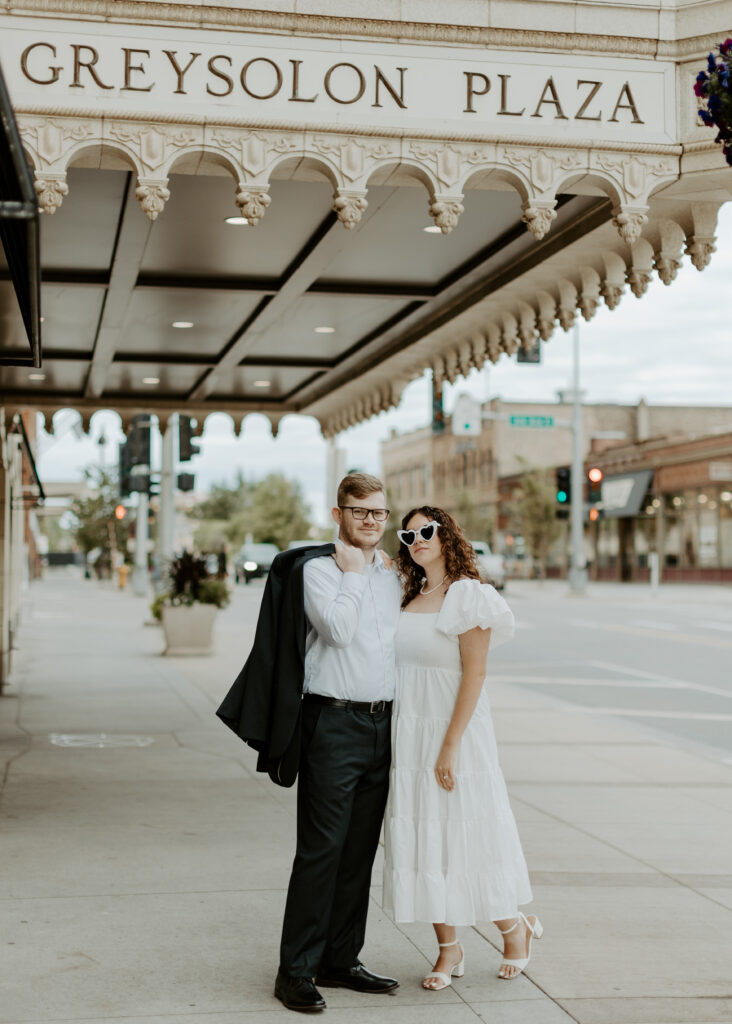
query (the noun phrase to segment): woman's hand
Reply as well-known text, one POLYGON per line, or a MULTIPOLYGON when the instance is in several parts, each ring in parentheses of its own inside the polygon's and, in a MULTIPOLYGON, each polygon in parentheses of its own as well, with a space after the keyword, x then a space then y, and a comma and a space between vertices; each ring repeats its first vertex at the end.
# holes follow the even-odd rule
POLYGON ((447 744, 443 744, 435 766, 435 775, 439 786, 448 791, 454 790, 456 784, 455 775, 457 752, 457 747, 447 744))

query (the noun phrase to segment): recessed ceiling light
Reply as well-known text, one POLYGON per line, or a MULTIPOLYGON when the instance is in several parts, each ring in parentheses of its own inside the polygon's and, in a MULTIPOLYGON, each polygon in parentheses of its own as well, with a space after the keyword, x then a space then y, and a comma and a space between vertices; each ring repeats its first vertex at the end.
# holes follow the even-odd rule
POLYGON ((28 379, 34 381, 42 381, 46 379, 46 375, 43 373, 30 373, 28 379))
POLYGON ((331 326, 319 326, 313 329, 315 333, 324 334, 330 334, 335 333, 335 328, 331 326))
POLYGON ((423 228, 424 233, 429 233, 433 234, 442 233, 441 228, 436 225, 429 225, 423 228))
POLYGON ((247 226, 249 222, 247 218, 240 216, 233 216, 225 218, 225 222, 226 224, 238 226, 247 226))
POLYGON ((255 380, 253 386, 263 388, 271 386, 271 382, 268 380, 255 380))
POLYGON ((142 379, 142 383, 146 385, 155 385, 160 383, 160 379, 157 377, 146 377, 142 379))
POLYGON ((194 326, 193 322, 187 321, 176 321, 171 323, 173 328, 184 329, 192 328, 194 326))

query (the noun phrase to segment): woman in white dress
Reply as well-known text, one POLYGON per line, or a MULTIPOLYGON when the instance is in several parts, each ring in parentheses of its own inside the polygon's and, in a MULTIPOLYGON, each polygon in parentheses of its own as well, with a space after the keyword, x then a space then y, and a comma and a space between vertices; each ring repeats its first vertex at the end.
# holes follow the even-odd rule
POLYGON ((517 976, 529 961, 532 938, 543 934, 539 919, 518 910, 533 899, 528 874, 498 757, 488 695, 484 686, 488 651, 513 636, 514 622, 509 606, 491 585, 481 584, 473 550, 453 518, 442 509, 424 506, 407 513, 398 532, 401 543, 396 563, 405 586, 397 640, 397 685, 392 728, 392 765, 385 834, 384 905, 397 922, 427 921, 433 924, 440 949, 433 971, 423 979, 425 989, 444 989, 464 973, 464 955, 455 928, 491 920, 504 936, 504 958, 498 976, 506 980, 517 976))

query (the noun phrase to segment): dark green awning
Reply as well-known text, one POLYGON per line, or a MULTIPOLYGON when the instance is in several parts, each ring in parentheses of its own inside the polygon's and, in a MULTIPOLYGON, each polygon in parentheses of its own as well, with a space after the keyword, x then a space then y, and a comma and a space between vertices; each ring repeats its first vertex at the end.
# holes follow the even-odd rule
POLYGON ((20 137, 3 75, 0 67, 0 236, 15 294, 29 344, 29 352, 0 354, 0 364, 41 366, 40 275, 39 214, 31 173, 25 158, 20 137))

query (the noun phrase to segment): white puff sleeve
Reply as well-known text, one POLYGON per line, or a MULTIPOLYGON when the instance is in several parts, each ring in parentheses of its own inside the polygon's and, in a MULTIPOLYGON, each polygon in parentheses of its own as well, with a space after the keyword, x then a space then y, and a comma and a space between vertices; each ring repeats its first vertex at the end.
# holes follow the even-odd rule
POLYGON ((437 630, 454 637, 473 628, 491 629, 490 650, 514 636, 514 616, 506 602, 491 585, 472 579, 456 581, 449 587, 437 620, 437 630))

